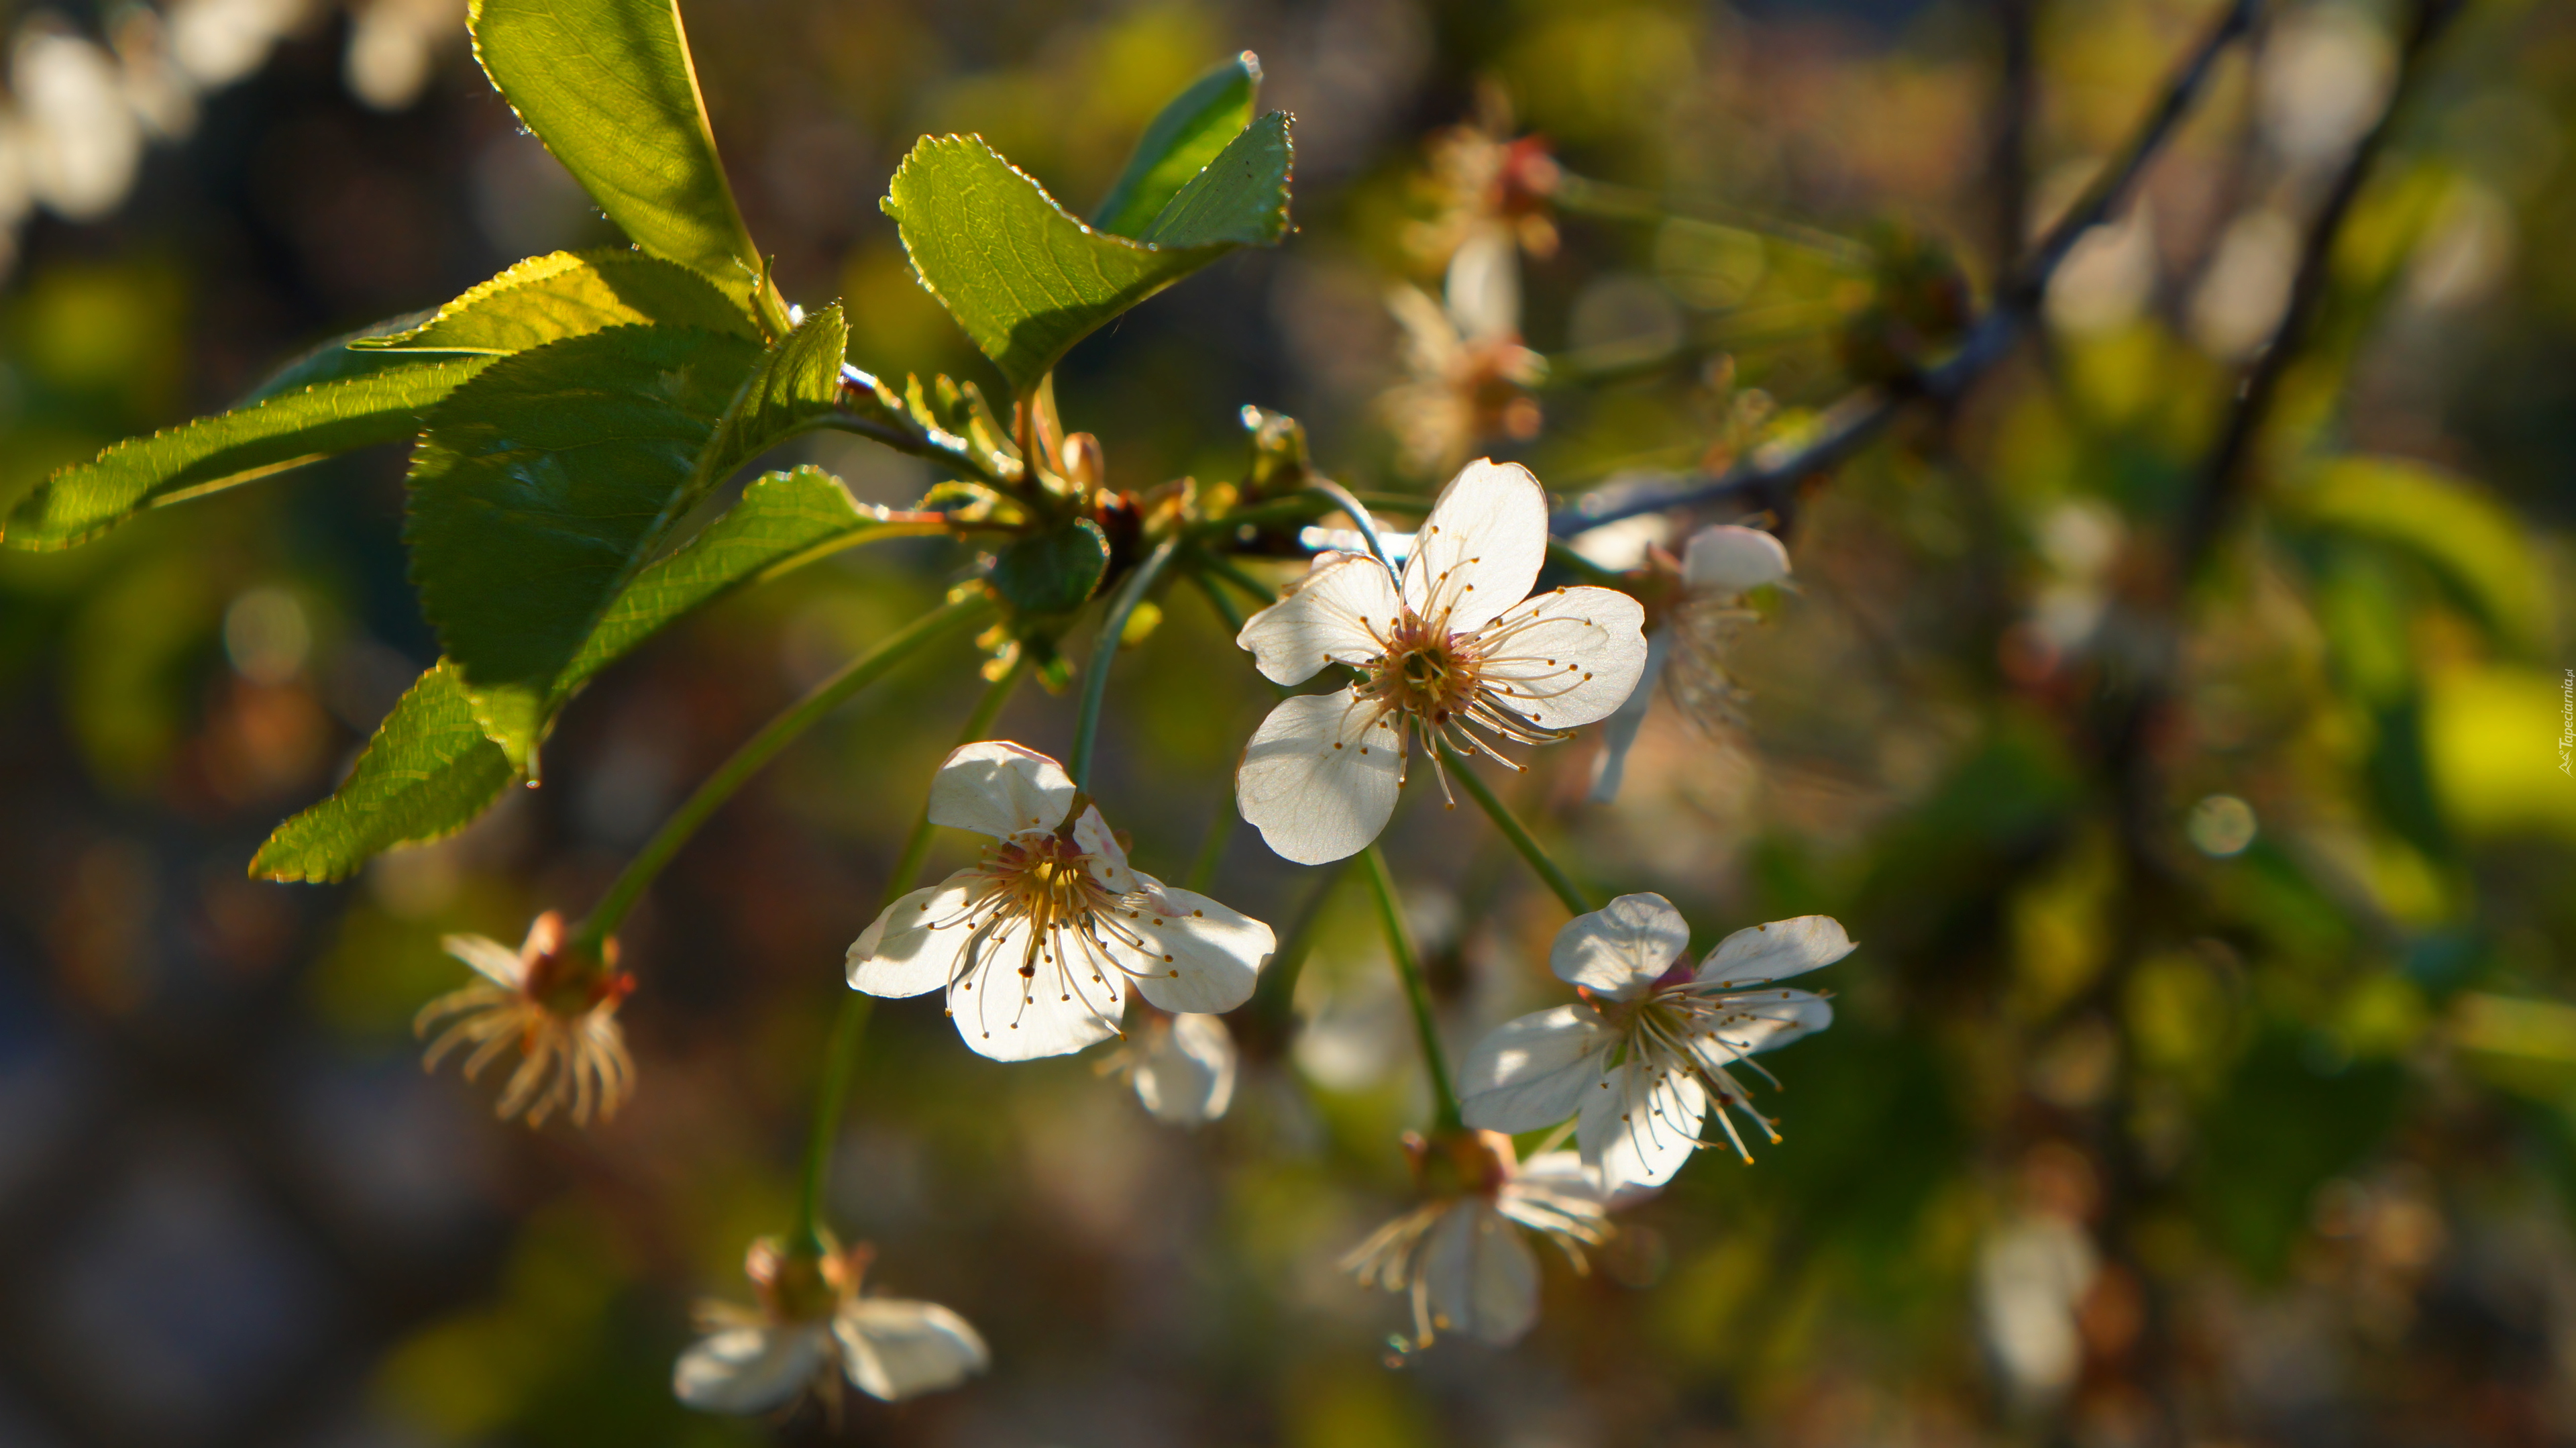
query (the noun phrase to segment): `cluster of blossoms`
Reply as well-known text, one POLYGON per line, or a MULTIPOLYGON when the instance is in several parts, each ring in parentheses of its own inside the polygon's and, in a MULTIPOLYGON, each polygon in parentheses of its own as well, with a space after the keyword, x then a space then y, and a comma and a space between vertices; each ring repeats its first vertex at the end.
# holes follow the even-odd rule
MULTIPOLYGON (((1249 740, 1235 781, 1241 814, 1283 858, 1318 865, 1368 850, 1388 824, 1417 744, 1447 786, 1475 753, 1519 770, 1501 748, 1545 744, 1607 719, 1620 751, 1664 659, 1713 650, 1742 617, 1741 595, 1786 578, 1778 541, 1748 528, 1712 528, 1611 587, 1533 591, 1549 551, 1546 495, 1527 469, 1480 460, 1461 471, 1434 503, 1398 566, 1383 553, 1328 553, 1238 635, 1262 675, 1286 687, 1340 665, 1346 685, 1282 700, 1249 740)), ((1365 1283, 1410 1296, 1415 1346, 1450 1331, 1505 1345, 1525 1334, 1536 1316, 1540 1265, 1527 1237, 1552 1243, 1578 1272, 1613 1231, 1610 1213, 1668 1182, 1705 1138, 1712 1108, 1725 1140, 1749 1160, 1737 1115, 1777 1142, 1736 1071, 1765 1073, 1752 1057, 1830 1024, 1827 999, 1776 982, 1837 961, 1854 948, 1836 921, 1816 915, 1736 931, 1693 967, 1687 923, 1661 895, 1631 894, 1575 918, 1555 938, 1550 965, 1578 1000, 1506 1022, 1467 1056, 1449 1128, 1405 1141, 1420 1200, 1365 1240, 1343 1263, 1365 1283), (1510 1135, 1564 1125, 1577 1147, 1519 1160, 1510 1135)), ((987 740, 955 749, 931 782, 928 821, 990 840, 975 863, 889 904, 847 950, 847 984, 872 997, 942 995, 947 1015, 972 1051, 1001 1062, 1060 1056, 1120 1036, 1102 1070, 1122 1074, 1157 1119, 1187 1126, 1221 1117, 1233 1097, 1239 1062, 1221 1015, 1247 1003, 1279 944, 1267 924, 1136 870, 1092 799, 1055 760, 1015 743, 987 740)), ((834 1248, 815 1231, 799 1251, 765 1240, 749 1256, 758 1309, 712 1304, 674 1376, 682 1400, 716 1412, 765 1412, 817 1392, 835 1411, 843 1381, 884 1400, 955 1385, 988 1363, 981 1338, 944 1306, 861 1294, 867 1248, 834 1248)), ((448 945, 487 979, 424 1010, 421 1027, 452 1018, 429 1059, 470 1044, 469 1077, 516 1043, 523 1057, 501 1100, 504 1115, 610 1115, 631 1090, 632 1074, 614 1017, 632 979, 613 967, 613 943, 577 950, 549 912, 517 953, 475 936, 448 945)))

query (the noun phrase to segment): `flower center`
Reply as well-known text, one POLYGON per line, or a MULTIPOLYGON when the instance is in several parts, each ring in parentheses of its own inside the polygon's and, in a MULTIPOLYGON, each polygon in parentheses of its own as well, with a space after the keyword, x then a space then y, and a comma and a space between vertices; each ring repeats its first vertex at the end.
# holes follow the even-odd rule
POLYGON ((1397 622, 1385 642, 1385 654, 1365 685, 1365 691, 1385 705, 1412 715, 1437 728, 1466 710, 1475 692, 1479 672, 1473 654, 1460 646, 1461 640, 1407 612, 1397 622))

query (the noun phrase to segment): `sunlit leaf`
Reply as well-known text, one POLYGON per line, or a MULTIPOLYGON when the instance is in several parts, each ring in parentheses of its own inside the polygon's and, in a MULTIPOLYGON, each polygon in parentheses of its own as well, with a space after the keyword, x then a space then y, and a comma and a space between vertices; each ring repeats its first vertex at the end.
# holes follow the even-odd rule
POLYGON ((443 661, 424 674, 381 723, 348 779, 327 799, 282 823, 258 852, 249 868, 254 877, 278 880, 333 881, 349 876, 371 857, 397 845, 435 840, 465 827, 499 796, 514 772, 503 750, 486 737, 455 666, 443 661))
POLYGON ((2528 668, 2474 667, 2445 670, 2426 680, 2422 740, 2434 795, 2448 824, 2466 835, 2483 838, 2547 834, 2576 842, 2576 729, 2571 729, 2569 682, 2565 676, 2528 668))
POLYGON ((856 504, 841 481, 819 468, 804 466, 763 475, 747 486, 739 502, 687 544, 643 569, 611 604, 568 669, 560 690, 566 694, 664 625, 732 589, 859 541, 941 533, 945 524, 913 516, 895 520, 885 510, 856 504))
POLYGON ((94 461, 60 471, 21 500, 6 522, 5 541, 11 548, 57 550, 87 541, 143 509, 179 502, 365 446, 408 440, 419 432, 430 409, 490 363, 479 356, 405 360, 403 364, 308 387, 110 447, 94 461))
POLYGON ((1241 132, 1163 208, 1140 240, 1102 233, 1068 215, 1039 185, 976 138, 955 136, 920 141, 894 177, 884 209, 895 218, 917 272, 979 348, 999 366, 1015 393, 1026 393, 1081 337, 1236 246, 1273 244, 1286 232, 1291 149, 1286 114, 1273 112, 1241 132))
POLYGON ((614 326, 641 324, 682 325, 758 339, 757 325, 698 272, 636 251, 602 250, 580 253, 562 252, 526 259, 446 304, 420 326, 351 342, 353 349, 507 354, 614 326))
POLYGON ((836 303, 809 316, 764 357, 757 371, 730 404, 700 458, 691 493, 681 500, 682 507, 692 505, 715 485, 758 454, 803 431, 832 410, 839 395, 847 332, 841 307, 836 303))
POLYGON ((1015 541, 1001 552, 992 571, 992 583, 1008 601, 1023 611, 1040 614, 1069 612, 1087 601, 1104 576, 1109 558, 1108 543, 1098 527, 1088 519, 1080 519, 1052 532, 1015 541))
POLYGON ((700 458, 724 413, 761 358, 755 345, 728 335, 678 328, 620 327, 560 341, 498 361, 440 408, 414 457, 406 535, 423 608, 476 698, 476 712, 518 763, 525 764, 555 682, 580 649, 609 602, 636 572, 699 474, 700 458))
POLYGON ((2430 569, 2456 599, 2504 642, 2519 650, 2536 650, 2548 631, 2549 605, 2543 570, 2525 527, 2490 495, 2468 481, 2418 461, 2389 457, 2347 457, 2320 465, 2297 487, 2283 491, 2276 505, 2287 515, 2310 524, 2366 537, 2411 555, 2430 569))
POLYGON ((436 312, 426 311, 402 315, 338 336, 316 346, 280 367, 234 405, 237 409, 323 383, 347 380, 417 363, 421 359, 357 349, 357 343, 403 333, 428 321, 436 312))
POLYGON ((612 221, 645 250, 702 272, 735 298, 749 296, 760 265, 717 155, 675 0, 473 0, 468 19, 479 63, 522 120, 575 177, 612 221))
POLYGON ((1252 121, 1261 73, 1258 57, 1248 51, 1204 74, 1166 105, 1146 128, 1116 182, 1091 216, 1091 224, 1102 231, 1129 237, 1141 236, 1175 194, 1205 167, 1252 121))

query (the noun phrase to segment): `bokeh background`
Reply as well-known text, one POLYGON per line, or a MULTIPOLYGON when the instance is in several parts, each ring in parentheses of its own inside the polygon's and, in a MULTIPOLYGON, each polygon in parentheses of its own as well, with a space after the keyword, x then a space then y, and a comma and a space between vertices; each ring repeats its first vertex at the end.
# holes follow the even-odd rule
MULTIPOLYGON (((336 888, 252 883, 243 867, 274 822, 319 796, 435 647, 404 582, 399 454, 361 455, 144 519, 80 552, 0 555, 0 1444, 20 1445, 901 1444, 2534 1444, 2576 1441, 2576 786, 2559 767, 2576 582, 2576 10, 2536 0, 2474 0, 2425 66, 2334 252, 2325 303, 2255 453, 2256 496, 2187 596, 2161 583, 2238 371, 2278 318, 2308 219, 2397 70, 2397 4, 2287 0, 2235 51, 2120 223, 2092 232, 2047 293, 2043 327, 1952 410, 1916 415, 1801 501, 1796 582, 1737 643, 1732 720, 1656 704, 1616 804, 1588 805, 1588 737, 1508 787, 1592 882, 1672 896, 1702 935, 1814 910, 1851 927, 1835 1029, 1779 1055, 1784 1141, 1749 1168, 1711 1152, 1640 1208, 1588 1279, 1550 1266, 1542 1325, 1517 1349, 1391 1347, 1402 1305, 1341 1278, 1334 1261, 1409 1196, 1396 1134, 1425 1115, 1401 1006, 1358 888, 1332 895, 1289 1017, 1239 1021, 1247 1077, 1227 1120, 1171 1132, 1086 1058, 1004 1068, 967 1054, 927 1001, 878 1010, 830 1193, 888 1289, 955 1305, 991 1339, 997 1371, 957 1394, 752 1425, 690 1415, 666 1391, 694 1296, 741 1295, 741 1249, 788 1220, 795 1157, 841 962, 979 680, 963 654, 914 664, 799 745, 692 843, 623 932, 642 1093, 612 1126, 532 1132, 490 1120, 487 1094, 418 1068, 410 1014, 459 979, 443 931, 516 938, 536 909, 580 910, 694 781, 798 691, 937 596, 964 561, 942 543, 878 547, 719 606, 609 671, 565 717, 543 788, 336 888), (2103 718, 2170 639, 2182 665, 2139 758, 2105 743, 2103 718)), ((1883 258, 1940 242, 1978 294, 2112 153, 2214 9, 2202 0, 1680 3, 709 0, 686 7, 710 110, 744 208, 793 298, 850 301, 854 360, 877 371, 980 373, 874 204, 917 134, 973 129, 1078 207, 1100 192, 1163 97, 1245 46, 1297 121, 1296 237, 1214 267, 1078 350, 1060 380, 1067 419, 1104 437, 1115 484, 1240 475, 1244 402, 1295 413, 1334 475, 1382 491, 1435 484, 1443 447, 1524 458, 1557 490, 1718 464, 1886 367, 1883 258), (1522 334, 1549 377, 1424 441, 1424 318, 1388 301, 1400 283, 1440 296, 1450 203, 1432 178, 1460 123, 1543 135, 1595 203, 1519 259, 1522 334)), ((108 441, 221 405, 314 338, 447 298, 528 253, 614 237, 472 68, 450 0, 10 4, 0 143, 0 502, 108 441)), ((1268 697, 1202 601, 1180 592, 1113 682, 1100 792, 1146 868, 1177 877, 1224 806, 1227 771, 1268 697)), ((1392 838, 1453 1045, 1556 995, 1543 959, 1562 912, 1470 812, 1445 816, 1418 786, 1392 838)), ((1317 886, 1238 828, 1214 894, 1285 923, 1317 886)), ((806 448, 872 501, 906 502, 934 479, 916 462, 836 440, 806 448)), ((1071 702, 1028 690, 1004 732, 1060 752, 1071 702)))

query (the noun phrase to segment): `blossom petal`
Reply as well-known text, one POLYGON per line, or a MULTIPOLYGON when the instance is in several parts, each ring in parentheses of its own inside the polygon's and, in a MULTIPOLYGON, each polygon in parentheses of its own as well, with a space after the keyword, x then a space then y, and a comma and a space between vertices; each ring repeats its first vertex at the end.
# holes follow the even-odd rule
POLYGON ((1363 664, 1384 652, 1378 639, 1402 610, 1402 601, 1384 564, 1364 555, 1341 555, 1314 567, 1285 598, 1251 616, 1238 635, 1237 644, 1252 653, 1259 672, 1277 684, 1294 685, 1311 677, 1328 663, 1363 664))
POLYGON ((1619 896, 1602 909, 1577 917, 1560 930, 1551 947, 1550 968, 1562 980, 1616 1000, 1633 999, 1660 977, 1689 946, 1689 926, 1676 909, 1660 894, 1642 893, 1619 896))
POLYGON ((1544 561, 1548 534, 1547 501, 1539 481, 1523 466, 1482 459, 1467 464, 1442 492, 1420 530, 1403 575, 1403 601, 1414 613, 1453 632, 1473 632, 1528 596, 1544 561))
POLYGON ((1469 1197, 1448 1210, 1431 1229, 1422 1268, 1435 1325, 1462 1331, 1493 1346, 1508 1346, 1526 1333, 1536 1317, 1539 1273, 1535 1258, 1510 1221, 1481 1198, 1469 1197))
POLYGON ((443 950, 495 984, 513 992, 520 988, 525 966, 520 952, 484 936, 465 934, 451 934, 443 937, 441 943, 443 950))
POLYGON ((1633 695, 1645 671, 1650 648, 1643 633, 1643 608, 1634 598, 1614 590, 1586 586, 1556 589, 1531 599, 1482 630, 1477 639, 1482 689, 1504 705, 1544 728, 1568 728, 1609 717, 1633 695))
POLYGON ((1719 525, 1700 530, 1687 541, 1683 563, 1684 586, 1693 594, 1712 596, 1739 596, 1754 589, 1776 583, 1790 574, 1790 560, 1780 540, 1769 532, 1737 525, 1719 525))
POLYGON ((1583 1006, 1565 1005, 1511 1020, 1488 1034, 1468 1055, 1459 1070, 1460 1103, 1468 1126, 1513 1133, 1541 1129, 1573 1117, 1584 1103, 1586 1090, 1601 1079, 1608 1051, 1618 1037, 1603 1026, 1597 1013, 1583 1006))
POLYGON ((844 1370, 852 1384, 880 1400, 894 1401, 955 1386, 990 1366, 989 1350, 975 1329, 953 1310, 934 1303, 884 1298, 856 1298, 844 1304, 834 1318, 833 1331, 841 1346, 844 1370))
POLYGON ((1585 1164, 1577 1151, 1556 1151, 1539 1154, 1521 1165, 1495 1198, 1497 1209, 1524 1227, 1550 1235, 1571 1250, 1574 1244, 1594 1244, 1608 1237, 1609 1195, 1596 1168, 1585 1164))
POLYGON ((964 968, 947 995, 948 1007, 961 1037, 977 1053, 999 1061, 1019 1061, 1068 1054, 1115 1035, 1124 1006, 1117 976, 1084 960, 1062 961, 1052 939, 1032 948, 1033 931, 1025 918, 1012 918, 971 939, 964 968))
POLYGON ((1731 987, 1769 982, 1829 965, 1849 955, 1856 947, 1839 922, 1830 916, 1810 915, 1749 927, 1730 934, 1705 959, 1695 978, 1703 986, 1731 987))
POLYGON ((748 1415, 762 1413, 791 1402, 823 1369, 825 1335, 817 1323, 774 1326, 733 1326, 708 1334, 685 1350, 674 1365, 673 1392, 683 1404, 699 1410, 748 1415))
POLYGON ((927 814, 933 824, 977 832, 1001 839, 1029 830, 1053 830, 1062 823, 1077 790, 1059 763, 1048 756, 1008 741, 982 741, 958 747, 944 761, 932 782, 927 814))
POLYGON ((1647 715, 1672 645, 1672 630, 1659 629, 1647 635, 1648 653, 1638 682, 1628 698, 1608 718, 1603 730, 1601 752, 1596 756, 1592 783, 1587 799, 1590 804, 1607 804, 1615 801, 1624 780, 1624 765, 1647 715))
POLYGON ((1237 776, 1238 807, 1274 852, 1292 862, 1314 865, 1344 858, 1366 847, 1384 828, 1395 806, 1403 765, 1403 739, 1389 719, 1372 704, 1347 690, 1284 699, 1268 716, 1247 745, 1237 776))
POLYGON ((1171 1125, 1194 1126, 1222 1117, 1230 1105, 1238 1068, 1238 1052, 1222 1019, 1215 1015, 1186 1013, 1173 1016, 1168 1026, 1146 1032, 1133 1067, 1132 1082, 1140 1102, 1159 1120, 1171 1125))
POLYGON ((941 884, 909 892, 887 907, 846 951, 847 979, 852 989, 884 999, 923 995, 948 985, 956 973, 971 930, 963 924, 941 926, 965 909, 980 878, 974 870, 959 871, 941 884))
POLYGON ((1727 999, 1728 1012, 1692 1035, 1693 1044, 1712 1066, 1720 1066, 1757 1052, 1778 1048, 1831 1025, 1834 1013, 1829 999, 1805 990, 1784 989, 1751 993, 1727 999))
POLYGON ((1175 1013, 1215 1014, 1234 1009, 1250 999, 1258 974, 1277 949, 1271 928, 1201 894, 1163 886, 1149 877, 1139 877, 1145 905, 1124 923, 1145 940, 1149 955, 1136 982, 1137 988, 1154 1006, 1175 1013))
POLYGON ((1671 1179, 1699 1144, 1698 1133, 1706 1113, 1706 1093, 1695 1076, 1633 1061, 1587 1096, 1577 1127, 1577 1142, 1583 1160, 1598 1169, 1604 1188, 1614 1194, 1635 1187, 1659 1186, 1671 1179))

